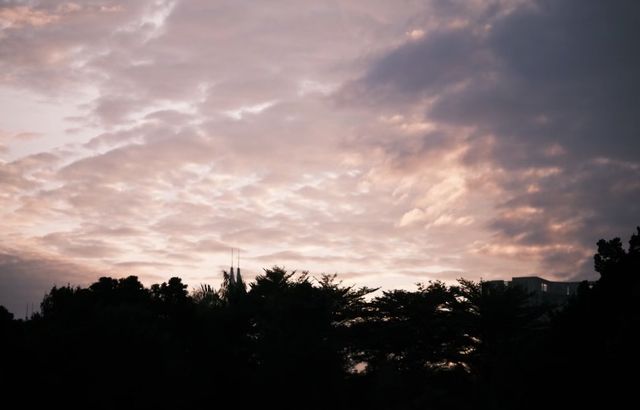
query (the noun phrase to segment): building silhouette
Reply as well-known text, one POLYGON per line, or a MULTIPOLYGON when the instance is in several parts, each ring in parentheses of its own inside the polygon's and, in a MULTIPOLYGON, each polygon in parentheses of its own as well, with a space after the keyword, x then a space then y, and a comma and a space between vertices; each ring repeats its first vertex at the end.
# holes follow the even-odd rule
POLYGON ((241 274, 239 249, 236 249, 237 263, 237 268, 234 272, 234 250, 232 247, 231 252, 231 265, 228 273, 223 271, 223 274, 228 282, 228 286, 231 288, 238 286, 245 286, 241 274))
POLYGON ((503 290, 509 287, 516 287, 526 292, 529 296, 530 303, 538 305, 543 304, 558 305, 566 303, 570 297, 576 294, 581 282, 574 282, 552 281, 535 276, 525 276, 521 277, 513 277, 511 281, 497 280, 485 281, 481 282, 483 293, 488 293, 503 290))

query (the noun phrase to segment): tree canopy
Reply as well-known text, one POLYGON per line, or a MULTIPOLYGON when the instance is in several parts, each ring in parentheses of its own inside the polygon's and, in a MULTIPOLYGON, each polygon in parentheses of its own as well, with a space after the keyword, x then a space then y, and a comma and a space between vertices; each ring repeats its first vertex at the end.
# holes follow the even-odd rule
POLYGON ((237 407, 262 407, 324 409, 389 409, 538 408, 552 404, 578 407, 596 399, 622 401, 634 391, 633 379, 625 376, 638 368, 639 356, 635 343, 640 316, 640 227, 626 250, 619 238, 598 241, 594 262, 601 279, 594 283, 583 282, 577 294, 563 306, 542 306, 530 303, 529 295, 518 287, 503 287, 484 292, 482 284, 462 279, 453 285, 437 281, 419 285, 415 290, 380 290, 343 285, 334 274, 315 278, 274 266, 248 283, 225 272, 220 289, 204 284, 190 291, 178 276, 146 288, 135 275, 122 278, 102 277, 88 287, 54 286, 41 303, 40 312, 22 321, 0 306, 0 324, 3 359, 2 384, 6 399, 15 394, 26 407, 38 405, 108 409, 137 408, 214 408, 228 403, 237 407))

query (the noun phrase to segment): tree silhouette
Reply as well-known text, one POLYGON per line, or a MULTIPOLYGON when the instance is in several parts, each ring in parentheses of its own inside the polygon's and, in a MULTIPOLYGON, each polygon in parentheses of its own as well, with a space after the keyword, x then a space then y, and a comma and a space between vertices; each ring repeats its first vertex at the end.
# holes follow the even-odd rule
POLYGON ((631 237, 627 251, 619 238, 597 241, 598 250, 594 257, 595 270, 601 275, 600 279, 591 286, 583 283, 577 296, 555 319, 553 324, 551 356, 557 361, 554 375, 558 380, 570 379, 584 387, 591 394, 581 397, 585 405, 594 400, 606 400, 612 407, 620 407, 624 403, 634 399, 635 384, 632 378, 628 377, 629 372, 634 372, 640 364, 640 355, 637 350, 635 341, 637 331, 640 327, 640 288, 640 227, 631 237))
POLYGON ((54 286, 41 302, 41 312, 26 320, 17 320, 0 305, 0 347, 3 354, 0 381, 6 402, 19 398, 26 407, 44 406, 110 409, 135 408, 206 408, 230 402, 235 406, 324 409, 456 409, 477 408, 498 409, 585 406, 596 400, 606 401, 610 407, 620 407, 625 400, 634 399, 635 378, 627 376, 640 365, 635 336, 640 325, 640 227, 625 248, 619 238, 598 241, 594 264, 601 277, 596 283, 583 282, 568 304, 560 308, 533 303, 529 295, 518 287, 492 286, 461 279, 455 285, 434 281, 411 290, 388 290, 374 296, 377 289, 346 287, 333 275, 322 275, 318 279, 275 266, 246 285, 241 277, 224 273, 220 289, 204 284, 190 294, 178 276, 146 288, 135 275, 119 279, 102 277, 88 287, 54 286), (37 394, 15 397, 25 379, 37 394), (570 383, 579 386, 571 391, 565 387, 570 383))

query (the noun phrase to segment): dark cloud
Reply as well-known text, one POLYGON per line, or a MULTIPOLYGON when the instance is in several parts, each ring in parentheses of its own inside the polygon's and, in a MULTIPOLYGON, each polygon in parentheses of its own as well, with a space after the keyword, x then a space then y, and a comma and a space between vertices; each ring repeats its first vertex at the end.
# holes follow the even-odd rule
MULTIPOLYGON (((341 90, 343 98, 386 107, 390 104, 423 104, 425 116, 429 121, 473 130, 462 140, 466 147, 464 159, 467 166, 479 168, 489 164, 495 169, 493 178, 500 188, 503 198, 497 215, 487 226, 498 233, 496 240, 528 246, 555 244, 560 247, 573 242, 583 250, 549 251, 541 265, 552 272, 572 266, 583 270, 588 265, 585 251, 600 237, 611 237, 637 223, 640 188, 637 183, 640 153, 640 76, 640 43, 634 40, 640 37, 640 3, 633 1, 576 1, 535 1, 501 14, 499 6, 462 26, 441 28, 391 51, 372 65, 364 76, 341 90)), ((402 144, 388 144, 389 151, 402 153, 402 144)), ((454 131, 448 135, 451 140, 461 141, 454 131)))
POLYGON ((508 165, 517 166, 521 155, 511 162, 509 153, 516 145, 537 161, 544 161, 544 152, 553 144, 558 144, 576 158, 599 156, 636 160, 640 155, 640 144, 638 139, 640 103, 635 96, 640 92, 640 80, 637 75, 640 65, 640 47, 634 39, 640 35, 640 4, 633 1, 600 2, 596 1, 542 1, 534 8, 519 11, 496 23, 488 37, 485 45, 496 58, 494 67, 479 67, 479 72, 487 77, 494 75, 494 81, 483 81, 481 76, 467 87, 446 97, 433 108, 432 115, 443 120, 460 122, 477 126, 483 131, 499 135, 505 141, 497 147, 496 155, 508 165))
POLYGON ((493 134, 500 138, 493 154, 503 164, 511 166, 526 166, 543 161, 554 144, 558 144, 574 156, 582 158, 596 155, 634 160, 640 156, 640 144, 638 139, 640 103, 636 97, 640 91, 640 45, 634 39, 640 36, 640 5, 633 1, 602 2, 598 1, 539 1, 495 20, 483 19, 460 28, 445 28, 427 35, 421 40, 407 43, 384 56, 369 69, 365 76, 342 91, 348 97, 352 89, 361 91, 360 97, 370 101, 372 96, 379 101, 435 99, 427 112, 429 119, 476 127, 478 135, 493 134))
POLYGON ((0 303, 6 307, 18 317, 23 317, 27 304, 31 311, 31 304, 34 304, 34 310, 39 310, 39 305, 43 297, 54 285, 63 286, 68 284, 77 285, 85 285, 98 277, 96 272, 85 266, 81 266, 59 258, 49 257, 31 252, 19 252, 6 249, 0 251, 0 303))
POLYGON ((347 100, 350 96, 371 98, 375 100, 394 103, 408 99, 416 99, 438 94, 446 89, 468 79, 475 72, 474 65, 480 62, 482 51, 479 46, 480 42, 470 31, 461 29, 432 32, 422 40, 411 41, 385 55, 371 67, 362 79, 350 85, 341 91, 347 100))

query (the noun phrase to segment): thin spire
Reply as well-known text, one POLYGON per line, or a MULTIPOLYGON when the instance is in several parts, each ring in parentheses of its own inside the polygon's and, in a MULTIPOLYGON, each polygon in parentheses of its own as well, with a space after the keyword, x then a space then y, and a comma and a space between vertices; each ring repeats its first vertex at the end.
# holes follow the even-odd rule
POLYGON ((235 283, 234 269, 233 266, 234 259, 233 256, 234 248, 231 248, 231 265, 229 275, 229 283, 231 284, 235 283))

